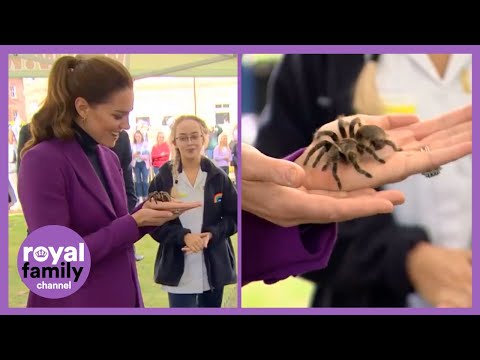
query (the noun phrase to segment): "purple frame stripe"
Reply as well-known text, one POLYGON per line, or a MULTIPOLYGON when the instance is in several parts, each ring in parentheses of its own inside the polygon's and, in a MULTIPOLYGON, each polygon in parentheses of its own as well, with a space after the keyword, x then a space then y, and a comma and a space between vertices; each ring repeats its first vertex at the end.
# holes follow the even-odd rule
MULTIPOLYGON (((476 89, 476 71, 480 66, 480 45, 320 45, 192 45, 170 46, 138 45, 109 46, 95 45, 5 45, 0 48, 0 87, 0 107, 2 111, 3 119, 8 119, 8 53, 103 53, 158 53, 169 54, 222 53, 238 55, 238 124, 241 124, 241 54, 326 53, 471 53, 473 57, 472 89, 476 89)), ((432 314, 459 315, 480 314, 480 304, 479 287, 473 286, 473 309, 421 309, 399 308, 330 308, 316 309, 310 308, 296 309, 268 308, 254 309, 250 308, 216 309, 163 309, 153 308, 133 309, 99 308, 31 309, 8 308, 8 240, 0 242, 0 314, 16 314, 20 315, 35 314, 94 314, 117 315, 121 314, 142 315, 162 314, 167 315, 215 314, 220 315, 253 315, 257 314, 274 315, 308 315, 350 315, 409 315, 432 314)), ((0 178, 0 187, 7 188, 7 140, 8 123, 4 120, 2 126, 3 131, 0 164, 6 173, 0 178)), ((0 229, 3 239, 8 239, 8 207, 4 202, 5 206, 0 208, 0 229)), ((477 222, 473 221, 472 240, 472 251, 474 255, 479 251, 477 222)), ((238 258, 241 259, 241 197, 239 195, 238 208, 239 217, 238 226, 238 258)), ((472 99, 474 105, 473 114, 474 118, 478 118, 479 111, 475 110, 480 102, 480 94, 473 90, 472 99)), ((478 212, 478 191, 474 186, 472 216, 478 212)), ((474 259, 473 264, 473 284, 477 284, 479 265, 474 259)), ((475 185, 478 178, 475 163, 476 156, 473 156, 474 162, 472 180, 475 185)), ((480 131, 478 121, 473 122, 473 133, 480 131)), ((473 142, 473 154, 480 152, 479 145, 473 142)), ((241 287, 238 286, 238 304, 241 305, 241 287)), ((240 151, 238 175, 241 179, 241 153, 240 151)), ((241 260, 238 264, 239 276, 239 285, 241 282, 241 260)), ((241 141, 241 126, 238 126, 239 141, 241 141)), ((241 194, 241 180, 238 184, 238 193, 241 194)))

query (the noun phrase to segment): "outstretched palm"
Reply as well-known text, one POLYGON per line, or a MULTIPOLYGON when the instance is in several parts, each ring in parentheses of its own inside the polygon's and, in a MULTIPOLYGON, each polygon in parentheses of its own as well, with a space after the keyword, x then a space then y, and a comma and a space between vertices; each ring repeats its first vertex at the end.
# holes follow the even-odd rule
MULTIPOLYGON (((353 163, 338 162, 336 172, 341 183, 342 190, 349 191, 366 188, 373 188, 400 181, 414 174, 432 170, 471 153, 472 125, 471 127, 472 109, 470 105, 445 114, 433 119, 421 122, 415 115, 401 115, 379 116, 356 115, 343 118, 347 123, 358 117, 363 125, 376 125, 385 130, 388 139, 394 142, 402 151, 396 152, 388 145, 374 153, 386 163, 382 163, 366 152, 359 156, 357 162, 360 169, 372 175, 369 177, 355 169, 353 163), (421 148, 428 145, 430 152, 419 151, 421 148)), ((332 156, 326 153, 322 157, 321 161, 312 168, 316 158, 320 153, 321 149, 316 150, 304 166, 307 155, 319 142, 324 141, 326 137, 322 137, 313 142, 295 162, 304 167, 306 175, 305 185, 308 189, 329 190, 339 190, 336 179, 333 175, 333 166, 337 161, 332 161, 326 170, 322 172, 322 168, 332 156)), ((338 119, 323 126, 320 131, 333 132, 343 139, 339 131, 338 119)), ((333 146, 327 143, 327 150, 333 146)), ((349 131, 347 126, 347 135, 349 131)))

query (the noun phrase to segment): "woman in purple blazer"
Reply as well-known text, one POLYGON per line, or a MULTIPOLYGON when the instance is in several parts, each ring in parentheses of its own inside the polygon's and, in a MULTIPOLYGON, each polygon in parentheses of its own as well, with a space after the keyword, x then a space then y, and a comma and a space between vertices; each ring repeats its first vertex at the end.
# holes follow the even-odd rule
POLYGON ((128 116, 133 107, 133 80, 127 69, 121 64, 105 56, 83 57, 64 56, 58 59, 53 66, 49 78, 47 96, 43 106, 33 117, 31 124, 32 139, 27 142, 21 154, 22 159, 18 184, 18 191, 29 233, 46 225, 60 225, 70 228, 82 236, 90 252, 92 264, 88 278, 82 287, 72 295, 58 299, 47 299, 30 292, 27 307, 143 307, 143 303, 136 268, 133 244, 158 226, 176 218, 184 211, 201 205, 197 203, 157 203, 148 201, 137 207, 130 216, 128 212, 122 172, 118 158, 112 150, 122 130, 129 129, 128 116))

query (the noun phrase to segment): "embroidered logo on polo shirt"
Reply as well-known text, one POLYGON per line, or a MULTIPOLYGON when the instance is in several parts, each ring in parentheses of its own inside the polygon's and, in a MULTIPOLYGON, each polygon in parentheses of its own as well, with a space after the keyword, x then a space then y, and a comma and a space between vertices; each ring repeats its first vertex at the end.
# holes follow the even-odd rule
POLYGON ((214 203, 218 203, 222 201, 222 199, 223 193, 218 193, 214 195, 214 203))

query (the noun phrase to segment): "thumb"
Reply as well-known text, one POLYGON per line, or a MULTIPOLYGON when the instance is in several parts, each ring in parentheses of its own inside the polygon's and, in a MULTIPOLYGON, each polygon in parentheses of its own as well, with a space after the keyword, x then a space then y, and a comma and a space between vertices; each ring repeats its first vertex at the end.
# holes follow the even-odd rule
POLYGON ((299 187, 303 182, 305 175, 303 168, 295 163, 287 160, 273 158, 265 155, 253 147, 247 144, 242 144, 242 180, 272 182, 279 185, 294 187, 299 187))

